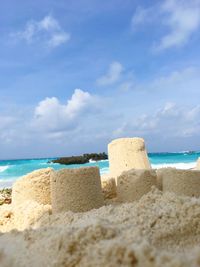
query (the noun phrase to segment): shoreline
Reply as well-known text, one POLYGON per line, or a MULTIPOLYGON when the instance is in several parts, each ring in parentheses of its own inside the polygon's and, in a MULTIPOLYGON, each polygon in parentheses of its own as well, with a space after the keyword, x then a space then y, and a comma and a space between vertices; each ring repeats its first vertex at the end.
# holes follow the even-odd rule
MULTIPOLYGON (((174 167, 178 169, 191 169, 195 168, 196 162, 197 161, 194 161, 190 162, 172 163, 153 164, 151 164, 151 165, 153 169, 157 169, 169 167, 174 167)), ((0 174, 0 189, 7 188, 11 188, 14 182, 24 175, 22 175, 17 177, 16 176, 12 178, 12 177, 8 179, 3 179, 3 176, 1 171, 0 174), (2 178, 1 176, 2 174, 2 178)), ((107 168, 104 168, 100 169, 101 176, 109 173, 109 168, 105 167, 107 168)), ((100 163, 104 163, 109 161, 108 160, 101 160, 100 163)), ((77 167, 81 167, 88 166, 84 164, 82 165, 77 165, 77 167)), ((40 167, 40 169, 47 168, 49 167, 40 167)), ((98 162, 91 162, 89 163, 95 164, 98 162)), ((52 163, 50 167, 54 169, 53 166, 53 164, 52 163)), ((66 168, 70 168, 70 164, 69 166, 66 166, 66 168)), ((40 166, 45 166, 46 163, 42 164, 44 164, 40 166)), ((65 168, 64 164, 61 168, 65 168)), ((59 163, 53 163, 57 165, 59 163)), ((25 175, 29 174, 27 173, 23 174, 25 175)), ((0 167, 2 167, 1 165, 0 167)), ((37 170, 36 168, 35 170, 37 170)))

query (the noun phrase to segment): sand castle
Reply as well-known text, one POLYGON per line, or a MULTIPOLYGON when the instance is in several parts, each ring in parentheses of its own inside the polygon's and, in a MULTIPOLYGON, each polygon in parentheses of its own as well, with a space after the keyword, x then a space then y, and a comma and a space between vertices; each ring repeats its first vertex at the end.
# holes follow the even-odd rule
POLYGON ((157 179, 156 172, 153 170, 138 170, 132 169, 132 170, 122 173, 117 179, 117 193, 119 201, 124 202, 131 202, 139 199, 145 194, 151 191, 152 186, 156 186, 157 184, 157 179))
MULTIPOLYGON (((108 150, 110 169, 110 177, 114 177, 116 179, 118 199, 123 202, 137 200, 142 196, 151 190, 151 186, 156 186, 160 190, 173 192, 180 195, 194 196, 199 197, 200 195, 200 172, 192 170, 178 170, 171 168, 164 168, 156 171, 150 171, 151 167, 148 158, 145 146, 144 140, 140 138, 121 138, 112 141, 108 146, 108 150)), ((200 169, 200 160, 199 158, 196 169, 200 169)))
POLYGON ((200 158, 198 158, 196 165, 196 169, 198 170, 199 169, 200 171, 200 158))
POLYGON ((146 152, 144 140, 141 138, 119 138, 121 139, 116 139, 111 142, 108 146, 108 155, 109 159, 110 173, 111 177, 116 177, 120 175, 123 171, 126 171, 132 169, 151 169, 151 166, 146 152))
MULTIPOLYGON (((49 168, 36 171, 21 178, 14 184, 12 197, 13 205, 17 206, 26 201, 34 201, 39 204, 46 205, 52 205, 53 212, 63 212, 69 210, 75 212, 84 212, 89 210, 98 208, 104 205, 104 200, 116 198, 122 202, 128 202, 137 200, 150 191, 152 186, 156 186, 160 190, 174 192, 175 194, 200 197, 200 170, 177 170, 173 168, 164 168, 156 171, 151 169, 143 138, 120 138, 112 141, 108 146, 110 165, 110 174, 105 176, 100 179, 99 169, 96 167, 90 167, 75 169, 63 169, 59 171, 54 171, 49 168)), ((198 167, 200 161, 196 162, 198 167)))
POLYGON ((12 195, 12 202, 14 205, 18 205, 28 200, 35 201, 39 203, 40 204, 51 204, 50 187, 50 176, 54 171, 50 168, 45 168, 47 169, 42 169, 34 171, 31 173, 18 179, 13 186, 12 195))
POLYGON ((59 171, 52 173, 51 178, 51 190, 52 208, 53 212, 61 212, 69 210, 75 212, 84 212, 96 208, 98 208, 104 205, 103 197, 101 189, 101 184, 99 170, 97 167, 85 167, 87 168, 71 169, 63 169, 59 171))
MULTIPOLYGON (((123 163, 118 170, 118 182, 116 187, 115 179, 104 176, 100 184, 99 168, 93 167, 74 169, 66 169, 58 171, 47 169, 36 171, 18 180, 13 187, 13 203, 9 205, 5 204, 0 207, 0 266, 24 267, 29 266, 75 266, 79 267, 96 266, 146 266, 151 267, 166 266, 170 267, 179 266, 183 267, 194 266, 199 266, 200 222, 200 170, 178 170, 171 168, 164 168, 156 171, 143 167, 147 163, 146 159, 142 169, 133 169, 120 173, 124 167, 123 163), (109 198, 109 205, 104 205, 109 198)), ((135 154, 135 162, 141 162, 141 156, 139 151, 138 160, 135 154)))
POLYGON ((159 174, 162 180, 162 186, 163 192, 164 192, 168 191, 173 192, 179 195, 184 195, 192 197, 200 197, 200 170, 181 170, 173 168, 166 168, 159 171, 159 174))

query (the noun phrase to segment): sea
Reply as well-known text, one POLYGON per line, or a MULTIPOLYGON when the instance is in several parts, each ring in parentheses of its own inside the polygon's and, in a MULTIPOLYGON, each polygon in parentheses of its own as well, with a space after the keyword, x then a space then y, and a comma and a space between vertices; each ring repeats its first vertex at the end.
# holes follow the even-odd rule
MULTIPOLYGON (((100 169, 100 173, 104 174, 109 172, 109 160, 104 160, 96 162, 95 161, 91 161, 85 164, 63 165, 56 163, 52 163, 51 161, 57 158, 38 158, 36 159, 24 159, 4 160, 0 160, 0 188, 10 187, 18 178, 31 172, 40 169, 50 167, 57 170, 64 168, 77 168, 87 166, 98 166, 100 169)), ((194 168, 197 160, 200 155, 200 151, 184 151, 182 152, 178 152, 170 153, 166 152, 160 153, 150 153, 148 154, 150 162, 151 162, 152 168, 173 167, 180 169, 187 169, 194 168)))

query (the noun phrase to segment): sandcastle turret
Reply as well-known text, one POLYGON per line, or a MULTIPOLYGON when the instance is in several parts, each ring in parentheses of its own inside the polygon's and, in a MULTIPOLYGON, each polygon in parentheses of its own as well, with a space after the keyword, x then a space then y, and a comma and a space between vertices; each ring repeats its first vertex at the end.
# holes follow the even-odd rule
POLYGON ((112 177, 116 177, 120 175, 123 171, 126 171, 132 169, 151 169, 151 166, 146 152, 144 140, 141 138, 120 138, 112 141, 108 146, 108 151, 110 170, 110 174, 112 177))
POLYGON ((84 212, 96 208, 98 208, 104 205, 103 194, 102 195, 100 176, 99 172, 99 168, 95 167, 84 167, 86 168, 70 169, 63 169, 56 172, 52 173, 51 180, 51 192, 52 208, 53 212, 73 211, 74 212, 84 212))
POLYGON ((37 170, 22 177, 15 182, 13 186, 12 195, 12 203, 15 205, 19 205, 28 200, 36 201, 40 204, 51 204, 50 183, 50 176, 54 171, 50 168, 46 168, 44 169, 37 170))
POLYGON ((130 202, 134 201, 139 200, 142 196, 150 191, 152 187, 157 185, 157 180, 156 171, 154 170, 138 170, 133 169, 122 173, 117 179, 117 192, 118 198, 120 202, 130 202))
POLYGON ((200 157, 199 157, 196 164, 196 169, 199 170, 200 170, 200 157))
POLYGON ((173 192, 179 195, 184 195, 192 197, 200 197, 200 170, 183 170, 172 168, 165 168, 159 170, 159 175, 161 183, 162 181, 162 186, 163 192, 164 192, 168 191, 173 192))

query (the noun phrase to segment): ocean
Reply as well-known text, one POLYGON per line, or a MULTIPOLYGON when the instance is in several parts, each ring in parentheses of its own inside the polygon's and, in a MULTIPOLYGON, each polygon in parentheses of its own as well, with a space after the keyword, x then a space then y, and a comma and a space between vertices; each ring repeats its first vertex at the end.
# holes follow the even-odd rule
MULTIPOLYGON (((40 158, 36 159, 0 160, 0 188, 7 187, 11 186, 14 181, 20 177, 35 170, 43 168, 50 167, 57 170, 64 168, 76 168, 86 166, 99 166, 101 174, 109 172, 109 164, 108 160, 105 160, 97 162, 92 162, 84 164, 78 165, 80 164, 72 165, 61 165, 57 163, 48 163, 54 158, 45 158, 39 159, 40 158)), ((148 155, 153 168, 170 167, 175 167, 181 169, 187 169, 194 168, 197 160, 200 155, 200 151, 196 152, 184 151, 185 152, 167 153, 149 153, 148 155)))

